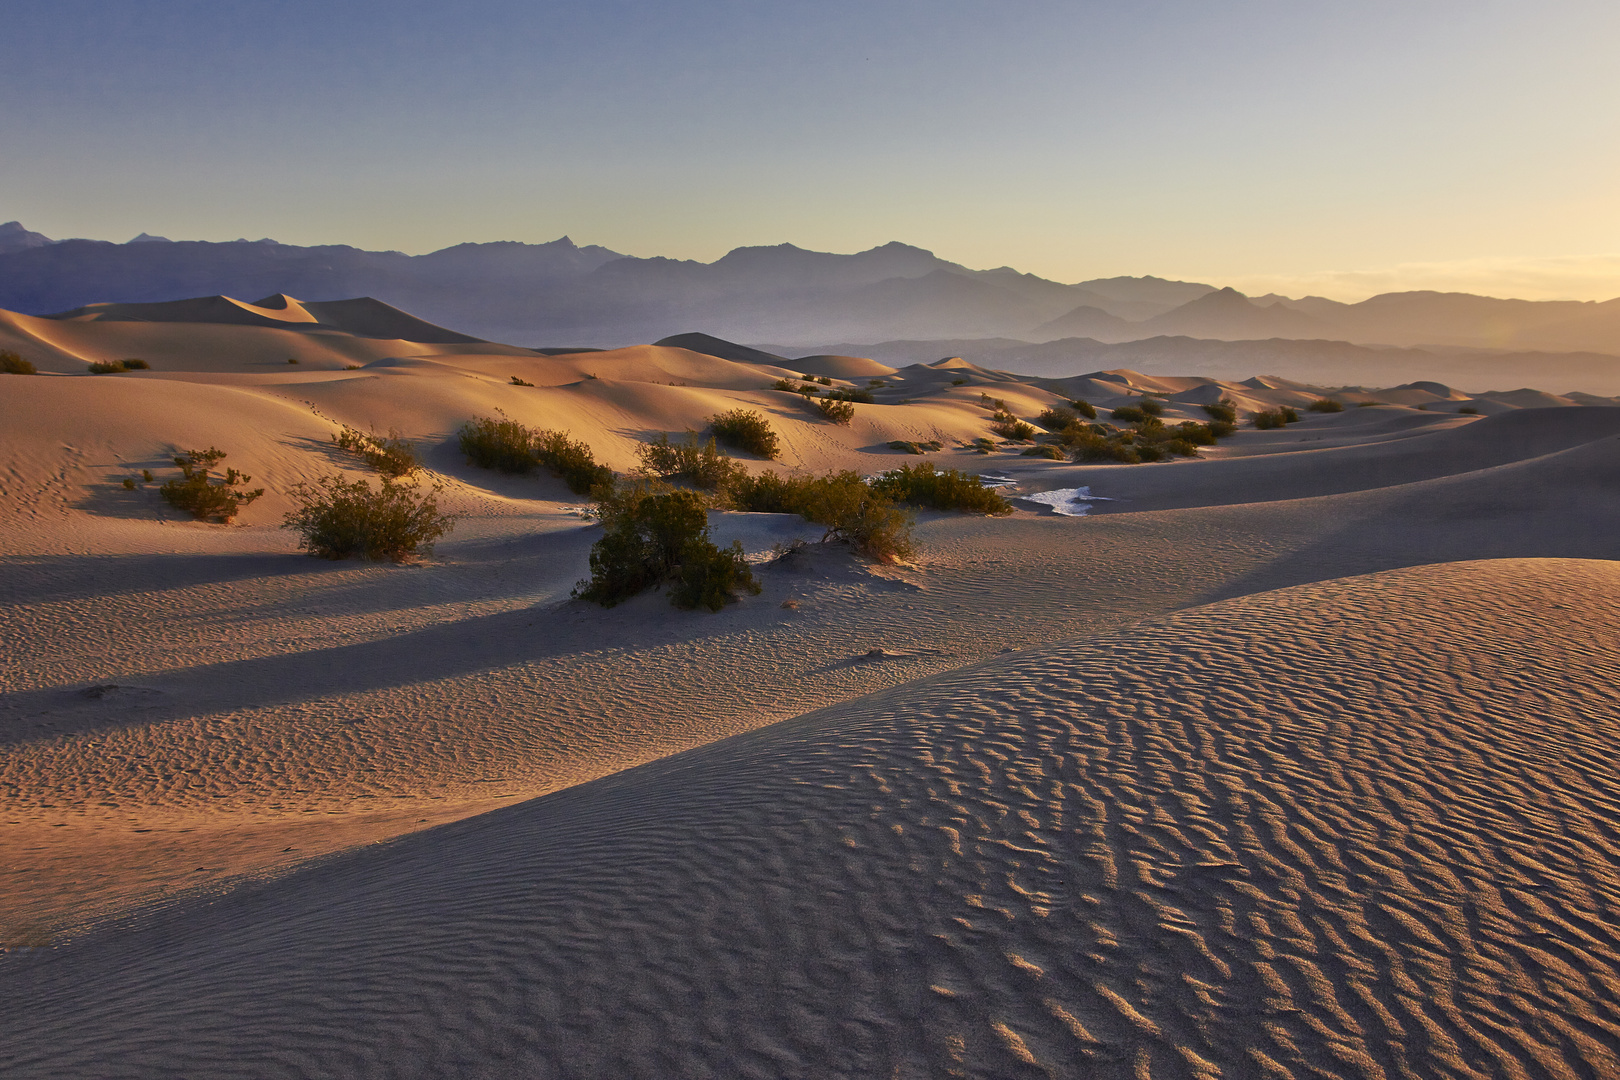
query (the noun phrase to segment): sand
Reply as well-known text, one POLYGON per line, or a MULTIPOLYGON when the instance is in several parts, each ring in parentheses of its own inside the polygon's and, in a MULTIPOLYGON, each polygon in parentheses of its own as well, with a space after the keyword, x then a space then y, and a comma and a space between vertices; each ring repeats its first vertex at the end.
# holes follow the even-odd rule
POLYGON ((1105 409, 1146 388, 1168 393, 1172 418, 1214 392, 1289 404, 1317 390, 1099 372, 1058 385, 952 363, 894 371, 848 429, 820 423, 797 398, 761 388, 803 367, 742 363, 667 345, 554 358, 466 342, 403 349, 332 330, 306 365, 213 351, 220 335, 306 334, 255 325, 70 321, 80 352, 123 356, 155 326, 180 343, 144 374, 0 378, 0 649, 0 1017, 0 1071, 9 1076, 1598 1076, 1620 1072, 1620 830, 1617 819, 1620 408, 1512 408, 1475 416, 1386 404, 1237 436, 1199 461, 1134 467, 1064 465, 958 448, 986 431, 985 392, 1029 416, 1086 386, 1105 409), (769 563, 769 548, 820 531, 783 515, 712 514, 714 532, 755 554, 764 591, 716 614, 679 612, 653 594, 609 611, 567 600, 596 533, 558 480, 482 474, 454 452, 455 427, 494 410, 580 435, 618 469, 633 465, 636 440, 734 406, 767 411, 787 448, 777 468, 878 470, 913 461, 886 442, 936 433, 953 448, 929 459, 1013 474, 1023 493, 1086 486, 1107 500, 1079 519, 1027 504, 1009 519, 920 514, 914 563, 876 568, 828 547, 769 563), (407 568, 307 560, 276 526, 291 484, 356 464, 326 442, 338 423, 398 429, 418 442, 464 522, 432 558, 407 568), (272 490, 229 528, 186 522, 120 478, 210 441, 272 490))

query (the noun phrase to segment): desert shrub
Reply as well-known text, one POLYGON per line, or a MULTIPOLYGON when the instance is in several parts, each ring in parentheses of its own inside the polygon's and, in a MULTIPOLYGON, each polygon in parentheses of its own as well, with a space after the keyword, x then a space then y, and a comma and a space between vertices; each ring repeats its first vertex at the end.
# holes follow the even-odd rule
POLYGON ((244 490, 251 477, 229 467, 217 482, 211 482, 210 470, 228 455, 224 452, 210 446, 207 450, 187 451, 173 459, 183 476, 165 482, 159 489, 162 496, 171 506, 191 514, 196 519, 228 523, 246 506, 264 494, 264 489, 244 490))
POLYGON ((1112 409, 1110 416, 1114 419, 1130 423, 1139 423, 1145 420, 1148 414, 1143 411, 1140 407, 1127 405, 1112 409))
POLYGON ((780 453, 778 437, 762 414, 754 410, 736 409, 709 417, 708 422, 716 438, 726 445, 746 451, 767 459, 775 459, 780 453))
POLYGON ((1075 462, 1113 462, 1135 464, 1142 460, 1136 448, 1123 438, 1111 438, 1094 431, 1077 432, 1072 442, 1071 457, 1075 462))
POLYGON ((874 492, 890 500, 935 509, 1000 515, 1010 513, 1012 508, 1000 492, 984 486, 981 479, 952 468, 939 469, 932 463, 919 463, 888 471, 875 478, 870 486, 874 492))
POLYGON ((93 362, 88 365, 89 374, 105 374, 120 373, 128 370, 123 360, 112 360, 108 361, 93 362))
POLYGON ((673 582, 672 603, 685 608, 704 606, 717 611, 741 589, 758 594, 760 587, 747 566, 740 543, 722 551, 710 538, 704 498, 696 492, 668 490, 657 484, 632 482, 603 490, 596 506, 605 531, 590 551, 591 578, 575 587, 574 596, 610 607, 649 588, 673 582))
POLYGON ((401 562, 414 555, 430 553, 436 541, 453 529, 456 518, 439 510, 436 499, 443 486, 435 483, 427 492, 384 476, 374 490, 365 479, 349 481, 338 473, 322 478, 314 484, 298 484, 289 493, 298 506, 285 514, 282 527, 299 533, 299 546, 312 556, 336 560, 356 556, 373 561, 401 562))
POLYGON ((300 363, 299 359, 289 357, 286 362, 290 365, 296 365, 300 363))
POLYGON ((0 374, 31 375, 38 373, 35 365, 21 357, 18 353, 10 351, 0 351, 0 374))
POLYGON ((1032 447, 1023 451, 1021 456, 1041 458, 1060 461, 1067 460, 1067 455, 1061 447, 1056 445, 1047 444, 1032 447))
POLYGON ((923 449, 915 442, 904 440, 896 440, 888 443, 889 449, 903 452, 914 455, 920 455, 924 453, 923 449))
POLYGON ((805 519, 828 529, 822 540, 845 540, 859 553, 878 562, 894 562, 909 556, 914 548, 910 538, 911 518, 888 498, 867 484, 854 471, 845 471, 811 479, 804 487, 799 512, 805 519))
POLYGON ((534 431, 534 452, 540 464, 564 481, 571 491, 577 494, 589 494, 599 486, 612 483, 615 475, 612 469, 595 461, 593 451, 583 442, 572 439, 567 432, 554 430, 534 431))
POLYGON ((522 387, 532 387, 535 385, 522 379, 516 375, 510 376, 510 385, 522 387))
POLYGON ((969 381, 965 378, 956 378, 951 381, 951 386, 957 386, 966 385, 969 381))
POLYGON ((714 437, 700 443, 696 432, 688 431, 685 443, 672 443, 666 433, 661 433, 655 440, 641 444, 637 451, 643 470, 649 474, 667 480, 681 480, 706 490, 719 490, 744 473, 744 468, 719 451, 714 437))
POLYGON ((464 424, 459 434, 461 451, 477 466, 515 474, 527 473, 537 466, 543 466, 564 480, 570 490, 578 494, 589 494, 598 486, 612 481, 615 475, 610 468, 595 461, 593 452, 585 443, 573 439, 564 431, 532 429, 510 419, 481 418, 464 424))
POLYGON ((1252 422, 1257 429, 1268 430, 1280 428, 1289 423, 1297 422, 1299 418, 1297 411, 1289 407, 1281 406, 1275 408, 1256 412, 1251 415, 1252 422))
POLYGON ((1357 403, 1356 407, 1358 408, 1377 407, 1386 403, 1375 401, 1363 401, 1357 403))
POLYGON ((511 419, 478 418, 463 425, 459 432, 460 449, 470 462, 476 466, 513 474, 522 474, 530 471, 539 463, 534 448, 533 433, 524 425, 511 419))
POLYGON ((991 430, 1003 439, 1013 441, 1029 441, 1035 437, 1036 431, 1033 426, 1019 419, 1001 405, 992 415, 991 430))
POLYGON ((1320 413, 1338 413, 1343 411, 1344 407, 1342 403, 1330 398, 1322 398, 1313 401, 1306 406, 1308 411, 1320 413))
POLYGON ((1229 437, 1235 433, 1237 429, 1236 423, 1212 419, 1204 425, 1216 439, 1229 437))
POLYGON ((856 403, 871 404, 875 402, 875 398, 870 390, 855 388, 839 388, 826 391, 827 399, 856 403))
POLYGON ((988 455, 996 449, 996 445, 993 440, 981 437, 973 440, 969 445, 970 449, 975 453, 983 455, 988 455))
POLYGON ((845 426, 850 424, 855 414, 854 406, 847 400, 835 398, 826 398, 812 403, 825 419, 832 423, 845 426))
POLYGON ((154 480, 154 474, 148 469, 143 469, 141 474, 142 476, 142 480, 149 483, 154 480))
POLYGON ((773 472, 766 471, 752 475, 745 473, 733 480, 728 486, 726 492, 728 503, 736 510, 760 513, 798 513, 802 498, 802 489, 807 479, 800 477, 785 477, 773 472))
POLYGON ((122 485, 125 490, 135 490, 137 485, 135 480, 132 478, 124 478, 122 481, 122 485))
POLYGON ((1464 415, 1479 415, 1478 407, 1466 406, 1458 409, 1458 413, 1464 415))
POLYGON ((871 388, 880 388, 885 387, 888 385, 883 379, 870 379, 867 385, 871 388))
POLYGON ((1196 444, 1188 440, 1180 438, 1172 438, 1162 444, 1162 448, 1170 454, 1189 458, 1198 456, 1198 450, 1196 444))
POLYGON ((778 391, 794 393, 799 392, 799 386, 793 381, 784 378, 780 378, 771 385, 770 389, 778 391))
POLYGON ((1166 455, 1166 451, 1163 445, 1155 443, 1141 443, 1134 447, 1141 463, 1149 463, 1163 460, 1166 455))
POLYGON ((1193 421, 1185 421, 1166 429, 1171 439, 1183 441, 1194 446, 1214 446, 1218 437, 1212 424, 1203 424, 1193 421))
POLYGON ((817 377, 815 381, 822 386, 832 386, 832 378, 825 376, 817 377))
POLYGON ((1223 397, 1218 402, 1202 404, 1201 408, 1214 420, 1222 423, 1235 425, 1237 421, 1237 411, 1235 403, 1231 399, 1223 397))
POLYGON ((1076 399, 1070 402, 1070 408, 1080 416, 1090 420, 1095 420, 1097 417, 1097 410, 1092 404, 1082 399, 1076 399))
POLYGON ((1079 421, 1079 416, 1075 411, 1059 406, 1045 408, 1036 419, 1039 424, 1050 431, 1059 431, 1079 421))
POLYGON ((1150 416, 1157 417, 1162 416, 1164 409, 1164 403, 1154 398, 1144 396, 1141 400, 1138 405, 1142 412, 1150 416))
POLYGON ((389 479, 398 479, 415 473, 421 466, 414 444, 401 438, 397 430, 391 429, 386 437, 380 437, 373 433, 365 433, 345 425, 340 432, 332 436, 332 440, 337 446, 361 457, 373 469, 389 479))

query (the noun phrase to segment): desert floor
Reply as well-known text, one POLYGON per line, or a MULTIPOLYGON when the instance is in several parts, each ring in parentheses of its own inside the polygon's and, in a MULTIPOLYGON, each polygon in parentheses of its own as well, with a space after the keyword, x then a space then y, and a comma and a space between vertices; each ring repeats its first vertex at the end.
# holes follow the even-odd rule
MULTIPOLYGON (((876 371, 847 358, 819 358, 842 381, 891 381, 848 429, 815 422, 794 396, 759 389, 789 372, 664 347, 551 359, 518 352, 367 357, 353 341, 307 349, 294 369, 272 344, 222 363, 214 337, 147 373, 0 378, 0 678, 0 1072, 7 1076, 649 1076, 1594 1077, 1620 1074, 1620 409, 1552 407, 1450 392, 1240 434, 1194 463, 1083 467, 960 448, 985 430, 984 392, 1025 415, 1082 391, 1104 408, 1156 387, 1182 415, 1226 392, 1253 406, 1309 400, 1303 388, 1101 374, 1065 387, 954 365, 876 371), (877 471, 917 459, 887 450, 889 439, 940 438, 938 462, 1010 474, 1023 492, 1088 487, 1099 500, 1087 516, 1056 516, 1027 501, 1007 519, 921 513, 911 563, 872 567, 832 544, 773 560, 772 546, 821 534, 795 516, 712 514, 716 538, 743 540, 765 588, 716 614, 678 611, 656 594, 607 610, 568 599, 598 532, 559 481, 472 470, 454 448, 457 424, 496 411, 582 436, 615 468, 631 467, 635 440, 740 404, 768 412, 787 446, 779 467, 877 471), (356 464, 329 445, 339 423, 408 434, 465 518, 432 557, 407 567, 309 560, 277 525, 292 483, 356 464), (130 475, 211 443, 271 490, 231 527, 182 521, 130 475), (1478 401, 1480 416, 1412 405, 1478 401)), ((71 328, 53 348, 83 358, 89 331, 71 328)))

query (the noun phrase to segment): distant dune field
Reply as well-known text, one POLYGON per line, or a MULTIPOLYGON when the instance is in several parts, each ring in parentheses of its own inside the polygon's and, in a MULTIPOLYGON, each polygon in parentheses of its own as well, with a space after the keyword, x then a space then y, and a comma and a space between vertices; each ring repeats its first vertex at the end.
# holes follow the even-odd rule
POLYGON ((797 358, 708 337, 557 356, 473 339, 374 303, 218 298, 155 310, 125 304, 52 319, 0 314, 0 348, 25 354, 43 374, 0 376, 0 986, 0 1075, 11 1076, 665 1076, 1576 1077, 1620 1074, 1620 798, 1611 763, 1620 747, 1620 406, 1528 387, 1476 394, 1422 379, 1359 389, 1121 369, 1027 376, 953 358, 906 365, 837 352, 797 358), (601 532, 558 478, 474 469, 456 447, 463 422, 497 416, 571 433, 624 473, 643 439, 695 430, 735 407, 760 411, 782 440, 777 461, 737 455, 748 470, 878 472, 924 460, 998 478, 1015 500, 1007 518, 919 512, 909 562, 867 564, 795 515, 710 512, 716 539, 741 542, 764 588, 715 613, 679 611, 653 593, 608 610, 568 598, 601 532), (310 560, 278 526, 296 483, 369 473, 330 439, 344 425, 412 439, 460 523, 432 557, 404 566, 310 560), (974 453, 1000 407, 1026 422, 1080 397, 1107 412, 1150 394, 1174 423, 1226 398, 1241 415, 1287 405, 1302 418, 1274 431, 1245 426, 1193 461, 1104 466, 1024 457, 1025 442, 974 453), (185 520, 156 495, 176 453, 213 445, 267 490, 229 527, 185 520), (777 382, 871 393, 842 427, 777 382), (90 376, 88 363, 131 356, 151 369, 90 376), (891 442, 940 443, 920 458, 891 442))

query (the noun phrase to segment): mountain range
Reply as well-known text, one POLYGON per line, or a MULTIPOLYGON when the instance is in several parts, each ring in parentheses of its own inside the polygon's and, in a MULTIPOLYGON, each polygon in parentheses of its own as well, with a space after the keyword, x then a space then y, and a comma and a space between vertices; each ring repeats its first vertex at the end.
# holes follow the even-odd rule
POLYGON ((699 329, 733 340, 795 343, 1003 337, 1036 344, 1073 338, 1111 345, 1167 337, 1225 341, 1267 340, 1338 341, 1377 346, 1429 346, 1620 353, 1620 302, 1528 301, 1426 291, 1382 294, 1353 305, 1318 297, 1249 297, 1231 288, 1150 277, 1115 277, 1066 284, 1005 267, 976 271, 898 241, 849 255, 809 251, 790 244, 737 248, 714 262, 634 257, 564 237, 544 244, 468 243, 417 256, 334 245, 303 247, 266 240, 221 242, 173 241, 144 234, 124 244, 84 239, 53 240, 12 221, 0 226, 0 308, 44 316, 99 303, 141 303, 216 295, 291 295, 332 299, 367 295, 487 339, 534 345, 621 345, 699 329))

